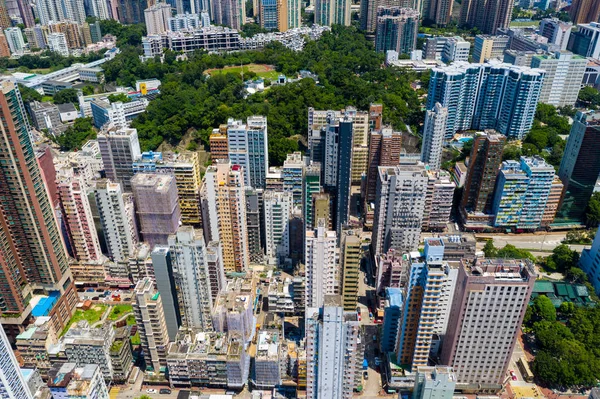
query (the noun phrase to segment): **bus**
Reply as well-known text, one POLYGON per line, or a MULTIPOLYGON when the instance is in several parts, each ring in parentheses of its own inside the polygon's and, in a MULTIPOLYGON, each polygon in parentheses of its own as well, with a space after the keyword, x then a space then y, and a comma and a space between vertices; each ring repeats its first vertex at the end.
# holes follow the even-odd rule
POLYGON ((522 357, 520 358, 519 358, 517 362, 517 366, 523 378, 526 382, 532 382, 534 378, 534 376, 530 369, 527 361, 522 357))

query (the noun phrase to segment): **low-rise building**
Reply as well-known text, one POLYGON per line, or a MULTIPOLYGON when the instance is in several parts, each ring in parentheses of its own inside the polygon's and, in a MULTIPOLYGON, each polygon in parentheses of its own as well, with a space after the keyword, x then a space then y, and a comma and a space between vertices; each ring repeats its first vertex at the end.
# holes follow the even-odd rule
POLYGON ((269 284, 268 295, 268 311, 276 313, 293 314, 295 309, 294 304, 294 292, 293 283, 290 278, 286 278, 283 280, 277 278, 273 278, 269 284))
POLYGON ((254 383, 256 387, 263 389, 273 388, 281 383, 281 378, 282 374, 285 370, 284 366, 283 351, 284 334, 283 327, 283 320, 272 313, 268 313, 265 317, 265 321, 262 328, 259 333, 255 358, 255 374, 254 383))
POLYGON ((75 363, 79 368, 89 364, 98 365, 103 376, 106 381, 111 381, 114 373, 110 353, 110 348, 115 338, 115 332, 111 325, 107 324, 99 328, 92 327, 85 321, 81 321, 75 326, 73 326, 67 331, 62 340, 69 363, 75 363))
POLYGON ((103 378, 100 368, 97 364, 87 364, 83 366, 78 366, 74 363, 64 363, 52 368, 49 372, 49 378, 48 385, 53 399, 109 399, 107 387, 103 378))
POLYGON ((115 330, 115 338, 110 348, 110 356, 113 369, 113 383, 124 383, 126 382, 133 367, 133 362, 131 346, 129 337, 130 335, 128 328, 122 327, 115 330))

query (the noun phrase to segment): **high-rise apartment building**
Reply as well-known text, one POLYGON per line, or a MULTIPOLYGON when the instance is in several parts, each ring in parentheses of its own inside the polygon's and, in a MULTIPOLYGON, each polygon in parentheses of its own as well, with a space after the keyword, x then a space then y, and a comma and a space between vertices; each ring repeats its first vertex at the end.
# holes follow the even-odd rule
POLYGON ((288 154, 282 168, 283 188, 284 192, 289 192, 293 194, 293 203, 294 207, 302 205, 303 191, 303 178, 305 163, 301 152, 295 152, 291 154, 288 154))
POLYGON ((422 226, 423 230, 434 231, 444 231, 450 218, 454 194, 456 186, 449 173, 443 170, 434 170, 430 169, 427 171, 428 179, 428 185, 426 195, 422 226))
POLYGON ((24 378, 19 365, 4 329, 0 328, 0 396, 7 398, 30 399, 33 397, 28 385, 24 378))
POLYGON ((392 49, 400 54, 409 54, 416 48, 416 44, 419 21, 419 12, 411 8, 391 7, 378 7, 377 12, 375 47, 377 52, 385 52, 392 49))
POLYGON ((374 222, 373 226, 372 241, 376 255, 384 254, 391 248, 403 251, 412 251, 416 249, 420 238, 423 214, 425 207, 425 199, 428 183, 428 177, 425 167, 422 163, 406 162, 399 166, 389 167, 379 167, 379 180, 377 184, 377 190, 374 222))
POLYGON ((425 121, 423 131, 423 139, 421 153, 421 161, 424 163, 429 165, 430 169, 437 170, 441 169, 443 147, 446 130, 446 123, 448 116, 448 108, 444 107, 439 103, 436 103, 433 109, 426 111, 425 121))
POLYGON ((64 57, 69 57, 69 50, 67 41, 66 37, 64 33, 50 33, 47 37, 48 42, 48 46, 50 50, 59 54, 64 57))
POLYGON ((11 56, 10 49, 6 36, 2 33, 0 33, 0 57, 9 57, 11 56))
POLYGON ((512 160, 504 161, 498 176, 492 211, 495 216, 494 227, 534 230, 540 228, 555 175, 554 168, 539 157, 521 157, 520 162, 512 160))
POLYGON ((358 359, 362 359, 362 353, 357 356, 360 346, 360 327, 355 311, 347 312, 343 310, 341 297, 337 295, 326 295, 321 308, 308 307, 306 313, 306 343, 307 365, 307 380, 306 395, 307 399, 348 399, 352 398, 355 386, 356 372, 361 365, 358 359))
POLYGON ((260 7, 259 16, 260 27, 267 30, 274 30, 278 29, 278 0, 260 0, 259 3, 260 7))
POLYGON ((562 182, 559 177, 555 175, 550 188, 550 191, 542 219, 541 224, 542 227, 547 227, 554 222, 555 217, 563 197, 563 192, 564 186, 562 182))
POLYGON ((133 170, 132 166, 133 162, 141 156, 141 152, 137 133, 137 129, 115 129, 109 127, 98 133, 97 139, 106 176, 112 182, 120 184, 124 192, 131 192, 131 179, 133 176, 133 170))
POLYGON ((290 29, 299 28, 302 24, 302 17, 301 13, 302 9, 302 2, 299 0, 277 0, 277 14, 278 12, 277 21, 277 28, 280 32, 284 32, 290 29))
POLYGON ((189 30, 197 29, 202 27, 199 16, 198 14, 192 14, 185 12, 187 13, 177 13, 175 16, 168 19, 167 23, 170 31, 176 32, 177 31, 191 29, 189 30))
POLYGON ((337 248, 337 237, 335 231, 329 231, 323 226, 318 226, 316 229, 306 232, 305 243, 305 301, 306 307, 318 307, 323 306, 324 295, 333 295, 341 293, 340 292, 339 248, 337 248))
POLYGON ((218 293, 225 285, 224 269, 210 269, 209 266, 206 248, 201 231, 189 226, 180 226, 176 234, 169 236, 169 251, 172 256, 174 278, 177 289, 178 302, 182 320, 182 326, 190 328, 197 328, 203 331, 212 331, 211 313, 218 293))
POLYGON ((503 59, 503 52, 507 49, 510 37, 505 35, 476 35, 475 40, 472 59, 476 63, 483 63, 494 58, 503 59))
POLYGON ((268 147, 267 118, 262 116, 253 116, 248 118, 246 124, 243 124, 241 120, 229 119, 227 128, 228 150, 228 156, 232 165, 239 165, 243 167, 245 185, 255 188, 265 188, 266 180, 266 176, 268 169, 268 147))
POLYGON ((511 20, 513 5, 515 0, 467 0, 461 6, 461 13, 459 19, 459 25, 465 25, 471 27, 476 27, 484 33, 491 34, 496 34, 498 30, 507 28, 511 20))
POLYGON ((213 163, 218 160, 225 160, 229 158, 228 152, 227 125, 225 125, 224 129, 214 129, 209 138, 209 145, 211 156, 211 160, 213 163))
POLYGON ((596 1, 592 0, 573 0, 571 6, 569 14, 571 20, 573 24, 577 25, 594 22, 598 21, 600 17, 600 3, 596 1))
POLYGON ((376 190, 378 175, 378 166, 394 166, 399 164, 401 151, 402 135, 400 131, 393 131, 391 127, 385 127, 378 130, 372 130, 370 133, 369 148, 368 165, 366 203, 374 202, 376 198, 376 190))
POLYGON ((25 44, 21 30, 19 27, 11 27, 13 28, 8 28, 4 30, 4 34, 7 40, 10 50, 12 54, 22 54, 25 48, 25 44))
POLYGON ((171 6, 169 4, 162 2, 158 2, 144 11, 144 17, 148 35, 152 35, 159 34, 169 31, 169 20, 172 16, 171 6))
POLYGON ((215 0, 210 2, 211 14, 215 24, 228 26, 228 27, 239 30, 245 22, 246 15, 245 0, 215 0))
POLYGON ((315 0, 314 9, 314 23, 319 25, 330 26, 336 24, 348 26, 351 24, 351 1, 347 0, 315 0))
POLYGON ((145 357, 148 366, 152 367, 155 372, 162 372, 166 367, 166 357, 169 340, 162 303, 162 298, 160 293, 155 290, 153 281, 148 276, 137 282, 134 292, 134 296, 133 309, 140 336, 141 344, 145 357))
POLYGON ((11 320, 17 327, 30 313, 29 301, 34 290, 43 290, 56 299, 56 304, 48 312, 55 330, 60 331, 71 317, 78 300, 76 295, 67 257, 59 232, 50 200, 44 184, 32 145, 28 120, 19 90, 14 83, 7 80, 0 82, 0 115, 2 116, 3 134, 0 138, 0 194, 2 198, 2 228, 0 228, 0 252, 2 273, 0 277, 1 313, 14 315, 2 322, 5 330, 14 333, 11 320))
POLYGON ((89 201, 85 184, 82 178, 73 171, 73 168, 67 166, 57 170, 57 186, 61 207, 65 220, 64 219, 68 239, 73 256, 77 261, 86 262, 98 261, 101 256, 100 244, 98 238, 89 201))
POLYGON ((558 174, 564 186, 564 196, 559 210, 556 215, 555 223, 577 225, 584 222, 586 208, 589 200, 595 189, 597 179, 600 173, 600 148, 596 144, 600 138, 600 120, 594 118, 588 114, 578 112, 572 125, 558 174))
POLYGON ((432 69, 428 96, 427 109, 432 110, 437 102, 448 109, 445 138, 449 139, 458 131, 473 129, 495 129, 511 139, 522 139, 529 131, 532 125, 545 74, 543 70, 515 66, 494 62, 483 64, 473 64, 458 62, 446 67, 432 69))
POLYGON ((202 189, 203 227, 206 242, 219 241, 222 246, 224 268, 226 272, 241 271, 247 270, 250 261, 248 243, 245 188, 243 169, 238 165, 233 165, 229 162, 221 162, 208 167, 204 177, 202 189))
POLYGON ((573 25, 571 22, 563 22, 556 18, 545 18, 540 22, 539 31, 540 35, 547 38, 549 44, 553 44, 557 46, 562 50, 566 50, 573 25))
POLYGON ((144 240, 152 247, 156 245, 166 245, 168 240, 169 235, 175 234, 178 228, 181 218, 181 214, 176 185, 174 177, 170 175, 165 175, 145 173, 138 173, 131 180, 132 189, 135 200, 135 207, 140 226, 140 232, 144 240))
POLYGON ((124 261, 129 257, 133 255, 135 247, 138 241, 133 198, 130 194, 123 194, 119 183, 113 183, 106 179, 103 179, 96 182, 96 186, 94 191, 97 208, 109 256, 113 261, 118 262, 124 261))
POLYGON ((539 99, 540 102, 553 105, 557 107, 568 105, 573 106, 577 100, 583 77, 585 73, 588 61, 586 58, 573 54, 567 51, 557 51, 552 54, 546 55, 535 55, 532 59, 531 66, 546 71, 539 99))
POLYGON ((449 318, 447 332, 441 354, 441 363, 452 367, 455 371, 458 383, 477 384, 501 384, 504 380, 536 278, 533 265, 528 260, 484 259, 477 259, 473 261, 462 260, 458 273, 455 293, 449 318))
POLYGON ((349 230, 344 230, 342 233, 340 248, 340 260, 342 284, 341 294, 342 296, 342 304, 345 311, 351 311, 355 310, 358 302, 358 294, 360 279, 361 247, 361 241, 357 231, 349 230))
POLYGON ((571 33, 568 45, 568 50, 584 57, 589 57, 599 59, 600 57, 600 23, 594 22, 587 24, 581 24, 577 26, 577 31, 571 33))
POLYGON ((356 185, 361 185, 362 175, 366 175, 367 171, 368 156, 369 112, 359 111, 353 107, 347 107, 344 112, 344 115, 352 120, 353 142, 351 172, 351 184, 356 185))
POLYGON ((311 163, 305 167, 303 187, 303 213, 305 224, 305 229, 308 230, 314 228, 313 211, 313 195, 319 193, 321 189, 320 179, 321 173, 321 168, 319 163, 311 163))
POLYGON ((463 220, 467 218, 469 213, 478 214, 488 214, 491 212, 496 179, 502 159, 503 149, 506 141, 506 137, 490 131, 483 134, 475 136, 470 156, 470 158, 461 206, 461 211, 463 220))
POLYGON ((183 151, 178 154, 176 159, 167 166, 172 166, 177 188, 181 213, 181 220, 183 224, 199 227, 201 223, 201 213, 200 192, 202 180, 201 179, 199 152, 183 151))
POLYGON ((266 233, 265 230, 263 198, 263 190, 258 189, 246 188, 246 215, 248 238, 248 248, 251 263, 262 263, 264 259, 264 254, 263 245, 266 233))
POLYGON ((175 273, 173 269, 173 256, 168 246, 155 246, 150 255, 158 292, 162 293, 162 304, 169 341, 174 341, 177 335, 179 328, 182 324, 181 315, 181 310, 179 306, 179 301, 175 277, 175 273))
POLYGON ((291 192, 281 192, 266 190, 263 196, 264 217, 265 229, 265 252, 269 264, 282 264, 290 255, 290 221, 292 217, 293 201, 293 197, 291 192))

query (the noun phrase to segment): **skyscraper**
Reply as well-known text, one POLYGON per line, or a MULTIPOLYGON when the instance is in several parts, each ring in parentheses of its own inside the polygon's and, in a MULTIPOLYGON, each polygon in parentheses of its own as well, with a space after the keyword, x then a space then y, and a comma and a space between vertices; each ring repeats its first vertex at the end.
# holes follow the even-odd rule
POLYGON ((571 22, 565 22, 561 21, 557 18, 546 18, 541 21, 539 29, 540 35, 547 38, 549 44, 554 44, 558 46, 561 50, 566 50, 569 40, 571 32, 573 25, 571 22))
POLYGON ((593 22, 597 22, 600 17, 600 2, 593 0, 573 0, 571 6, 569 14, 572 22, 576 25, 593 22))
POLYGON ((378 130, 371 130, 370 134, 368 162, 367 187, 366 202, 370 203, 376 200, 376 191, 378 176, 378 166, 394 166, 399 164, 401 151, 402 135, 400 131, 393 131, 391 127, 385 127, 378 130))
POLYGON ((173 176, 147 173, 138 173, 131 180, 132 188, 135 200, 135 207, 140 226, 140 232, 144 240, 152 247, 156 245, 166 245, 169 235, 176 233, 180 222, 181 216, 176 184, 173 176))
POLYGON ((248 245, 250 262, 255 263, 262 263, 264 258, 263 241, 264 243, 266 234, 265 230, 263 198, 263 190, 257 190, 250 188, 246 188, 246 215, 248 238, 248 245))
POLYGON ((302 23, 301 17, 302 3, 300 0, 277 0, 277 12, 278 16, 277 23, 278 23, 277 28, 280 32, 284 32, 290 29, 299 28, 302 23))
MULTIPOLYGON (((234 29, 241 29, 241 27, 244 23, 246 17, 245 0, 210 0, 210 6, 212 12, 211 16, 214 21, 214 23, 228 26, 234 29)), ((202 11, 208 9, 209 7, 202 7, 202 11)))
POLYGON ((446 67, 432 69, 428 95, 427 109, 432 110, 437 102, 448 109, 445 139, 450 139, 456 132, 471 129, 495 129, 511 139, 522 139, 529 131, 532 125, 545 74, 543 70, 515 66, 494 61, 483 64, 473 64, 458 62, 446 67))
POLYGON ((358 359, 362 359, 362 353, 357 356, 361 339, 360 334, 360 326, 355 312, 345 312, 339 295, 326 295, 321 308, 308 307, 306 312, 307 362, 307 380, 306 395, 307 399, 351 399, 355 385, 356 371, 360 365, 358 359))
POLYGON ((69 167, 63 167, 57 171, 57 184, 61 207, 62 211, 65 216, 65 225, 68 232, 67 236, 69 239, 72 252, 75 259, 82 262, 89 262, 98 261, 101 256, 100 246, 87 193, 85 184, 80 176, 74 172, 73 168, 69 167))
POLYGON ((28 385, 23 376, 16 357, 4 330, 0 327, 0 396, 4 398, 26 399, 30 399, 33 397, 28 385))
POLYGON ((452 13, 453 4, 453 0, 431 0, 427 1, 422 2, 423 9, 421 10, 423 19, 427 19, 433 22, 437 25, 447 25, 450 21, 452 13))
POLYGON ((449 173, 444 170, 435 170, 429 169, 427 172, 428 178, 428 182, 422 228, 429 231, 444 231, 450 218, 456 185, 452 180, 449 173))
POLYGON ((501 384, 504 380, 536 278, 533 266, 528 260, 484 259, 477 259, 473 261, 462 260, 458 273, 456 288, 441 356, 441 363, 453 367, 459 383, 494 384, 501 384))
POLYGON ((342 281, 342 288, 341 293, 343 302, 342 304, 345 311, 355 311, 358 302, 361 256, 361 240, 356 231, 350 230, 346 230, 342 232, 340 248, 340 258, 342 281))
POLYGON ((30 129, 20 93, 14 83, 6 80, 0 83, 0 115, 2 116, 3 134, 0 138, 0 195, 2 199, 2 228, 0 228, 0 253, 2 273, 0 277, 0 308, 3 313, 15 315, 3 322, 5 330, 11 329, 9 320, 18 326, 28 315, 29 300, 33 290, 42 290, 56 298, 56 303, 49 311, 48 315, 56 331, 60 331, 70 318, 75 309, 77 300, 65 250, 62 243, 52 207, 37 163, 30 136, 30 129))
POLYGON ((539 100, 541 102, 559 107, 567 105, 575 105, 586 69, 588 61, 586 58, 573 54, 567 51, 557 51, 549 55, 537 55, 533 56, 531 64, 532 68, 538 68, 546 71, 539 100))
POLYGON ((147 364, 157 373, 163 371, 166 366, 166 357, 169 340, 165 317, 162 305, 162 298, 160 293, 154 289, 154 284, 151 278, 146 277, 137 282, 134 292, 134 299, 133 308, 142 348, 144 353, 147 364))
POLYGON ((267 118, 262 116, 252 116, 247 119, 247 123, 243 124, 241 120, 235 120, 231 118, 228 120, 227 131, 229 158, 232 165, 239 165, 243 167, 245 185, 255 188, 265 188, 266 176, 268 169, 268 147, 267 118))
POLYGON ((406 163, 393 167, 379 167, 379 179, 377 185, 377 194, 375 204, 375 214, 373 227, 372 240, 376 256, 386 253, 391 248, 402 251, 412 251, 416 249, 420 238, 428 181, 428 177, 424 164, 419 163, 406 163))
POLYGON ((104 20, 111 19, 108 8, 107 1, 105 0, 91 0, 90 2, 92 15, 100 20, 104 20))
POLYGON ((351 0, 315 0, 314 23, 319 25, 330 26, 336 24, 349 26, 351 23, 351 0))
POLYGON ((303 208, 303 213, 305 224, 305 229, 310 229, 314 228, 313 213, 313 195, 319 193, 321 188, 320 181, 321 170, 320 163, 310 163, 305 169, 303 187, 303 199, 304 203, 303 208))
POLYGON ((377 12, 375 47, 378 52, 385 52, 392 49, 400 54, 410 54, 416 47, 417 36, 419 21, 419 12, 411 8, 391 7, 378 7, 377 12))
POLYGON ((467 218, 467 213, 490 214, 492 207, 496 178, 502 159, 503 149, 506 141, 506 137, 490 131, 485 134, 475 136, 471 152, 466 181, 464 188, 461 206, 461 211, 463 220, 467 218))
POLYGON ((209 269, 206 247, 200 230, 195 231, 192 226, 180 226, 176 234, 169 236, 170 255, 172 253, 173 270, 179 305, 181 311, 182 325, 189 328, 197 328, 203 331, 212 331, 212 325, 211 312, 218 293, 225 285, 224 269, 209 269))
POLYGON ((269 30, 274 30, 278 29, 278 0, 260 0, 259 4, 260 4, 259 20, 261 28, 269 30))
POLYGON ((222 246, 224 268, 226 272, 241 271, 247 270, 250 261, 248 245, 248 235, 246 221, 246 205, 244 175, 243 169, 238 165, 233 165, 228 162, 220 162, 208 167, 204 177, 202 189, 203 227, 206 242, 219 241, 222 246))
POLYGON ((589 57, 597 59, 600 57, 600 23, 594 22, 587 24, 582 24, 577 26, 577 31, 572 32, 568 45, 568 50, 584 57, 589 57))
POLYGON ((292 216, 293 202, 293 196, 291 192, 281 192, 266 190, 263 195, 265 230, 265 240, 266 256, 269 264, 281 265, 290 255, 290 221, 292 216))
POLYGON ((133 255, 135 246, 138 241, 133 202, 130 194, 124 195, 119 184, 113 183, 106 179, 103 179, 96 182, 95 192, 96 205, 100 219, 108 252, 108 256, 115 262, 123 261, 133 255))
POLYGON ((444 107, 439 103, 436 103, 433 109, 426 111, 425 121, 423 131, 423 140, 421 152, 421 161, 424 163, 429 165, 431 169, 436 170, 440 169, 442 160, 442 153, 446 129, 446 123, 448 116, 448 108, 444 107))
POLYGON ((289 192, 293 194, 293 203, 294 207, 302 205, 303 191, 302 193, 304 168, 305 165, 303 157, 301 152, 295 152, 291 154, 288 154, 282 168, 283 188, 284 192, 289 192))
POLYGON ((133 171, 132 166, 133 162, 141 156, 141 152, 137 133, 137 129, 116 129, 108 127, 98 133, 98 143, 106 176, 112 182, 120 184, 124 192, 131 192, 131 179, 133 176, 133 171))
POLYGON ((512 160, 504 161, 498 176, 492 211, 495 216, 494 223, 496 227, 534 230, 540 227, 550 193, 554 178, 554 168, 548 164, 540 157, 521 157, 520 162, 512 160))
POLYGON ((8 28, 3 31, 6 37, 10 50, 12 54, 22 54, 25 47, 25 43, 23 37, 22 30, 18 27, 11 27, 13 28, 8 28))
POLYGON ((588 114, 578 112, 572 125, 558 174, 564 186, 564 197, 556 216, 555 223, 568 225, 572 224, 577 225, 584 222, 585 212, 588 202, 594 190, 600 171, 600 148, 596 144, 600 138, 600 120, 594 119, 588 114))
POLYGON ((173 262, 171 253, 168 246, 155 246, 151 253, 151 261, 154 272, 157 289, 162 295, 162 304, 169 341, 175 341, 179 328, 182 324, 181 315, 181 311, 179 306, 175 276, 173 269, 173 262))
POLYGON ((200 196, 201 180, 200 161, 198 152, 190 151, 181 151, 173 161, 167 165, 168 169, 172 168, 176 183, 181 212, 181 219, 183 224, 199 227, 201 222, 201 211, 200 196))
POLYGON ((168 22, 172 15, 171 6, 168 4, 163 2, 159 2, 144 11, 144 17, 148 35, 160 34, 169 30, 168 22))
POLYGON ((507 28, 511 20, 511 18, 514 0, 467 0, 461 6, 461 12, 459 20, 459 25, 465 25, 471 27, 476 27, 484 33, 492 34, 496 34, 498 29, 502 29, 507 28))
POLYGON ((335 232, 326 230, 326 227, 319 225, 315 230, 307 231, 305 241, 305 279, 306 283, 305 294, 305 298, 306 307, 318 307, 323 306, 324 295, 332 295, 340 293, 339 249, 337 247, 337 238, 335 232))

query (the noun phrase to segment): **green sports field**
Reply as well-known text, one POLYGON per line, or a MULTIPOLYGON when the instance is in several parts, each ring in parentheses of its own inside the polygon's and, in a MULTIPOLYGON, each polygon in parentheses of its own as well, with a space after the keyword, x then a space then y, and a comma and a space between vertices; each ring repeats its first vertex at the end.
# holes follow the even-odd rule
POLYGON ((230 66, 219 69, 211 69, 204 72, 208 74, 212 75, 224 73, 234 73, 241 74, 243 67, 244 74, 250 71, 255 73, 259 77, 273 81, 278 78, 279 74, 272 66, 260 64, 249 64, 242 66, 230 66))

